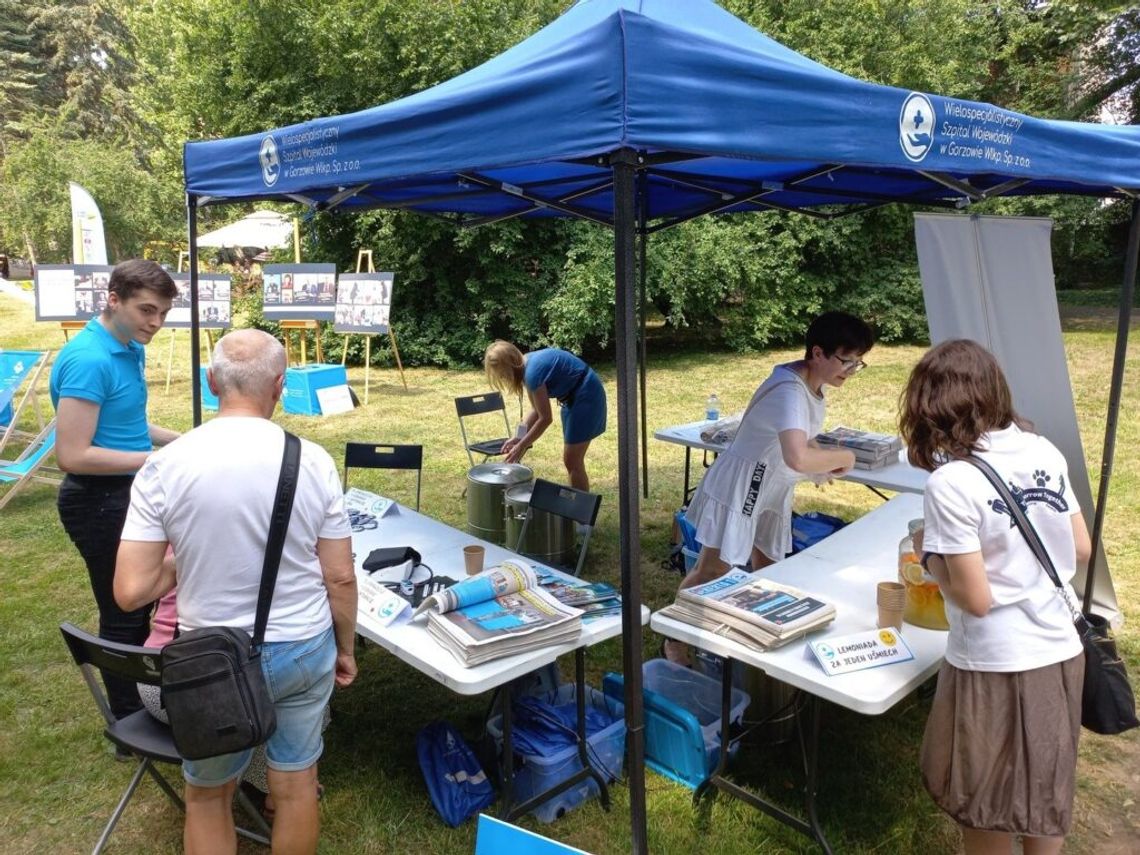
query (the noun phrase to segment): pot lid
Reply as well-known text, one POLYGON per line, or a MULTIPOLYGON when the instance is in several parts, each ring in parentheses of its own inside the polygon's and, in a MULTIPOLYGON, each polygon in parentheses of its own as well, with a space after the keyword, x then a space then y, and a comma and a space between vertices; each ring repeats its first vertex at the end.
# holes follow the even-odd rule
POLYGON ((521 464, 512 464, 499 462, 480 464, 470 469, 468 475, 469 480, 479 483, 494 485, 508 486, 523 483, 533 479, 533 471, 528 467, 521 464))
POLYGON ((532 495, 534 486, 532 481, 515 485, 507 489, 505 495, 506 500, 525 504, 529 505, 532 495))

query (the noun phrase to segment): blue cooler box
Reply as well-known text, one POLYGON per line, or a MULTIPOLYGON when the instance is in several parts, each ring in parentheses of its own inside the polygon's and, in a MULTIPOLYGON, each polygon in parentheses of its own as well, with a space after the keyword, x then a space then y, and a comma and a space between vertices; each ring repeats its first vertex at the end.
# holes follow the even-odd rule
MULTIPOLYGON (((626 728, 624 717, 624 703, 587 685, 586 705, 606 712, 618 720, 587 738, 587 759, 592 767, 608 782, 616 780, 621 773, 624 759, 626 728)), ((524 802, 564 780, 582 768, 577 746, 571 746, 549 756, 523 756, 515 753, 513 793, 516 804, 524 802)), ((531 811, 540 822, 550 823, 600 792, 597 783, 591 778, 550 798, 531 811)), ((573 702, 576 697, 575 684, 561 685, 550 700, 557 706, 573 702)), ((499 753, 502 747, 502 717, 500 713, 487 722, 487 733, 494 739, 499 753)))
MULTIPOLYGON (((719 682, 695 671, 664 659, 654 659, 643 663, 643 680, 646 763, 660 774, 694 789, 706 780, 718 762, 722 743, 720 731, 721 687, 719 682)), ((750 701, 748 694, 734 687, 731 697, 730 722, 739 723, 750 701)), ((624 698, 624 683, 622 675, 611 673, 604 677, 603 685, 606 696, 624 698)), ((735 752, 737 743, 730 745, 730 755, 735 752)))
POLYGON ((347 384, 347 374, 344 366, 331 364, 315 364, 293 368, 287 368, 283 398, 283 410, 289 414, 321 415, 322 411, 316 394, 318 389, 347 384))

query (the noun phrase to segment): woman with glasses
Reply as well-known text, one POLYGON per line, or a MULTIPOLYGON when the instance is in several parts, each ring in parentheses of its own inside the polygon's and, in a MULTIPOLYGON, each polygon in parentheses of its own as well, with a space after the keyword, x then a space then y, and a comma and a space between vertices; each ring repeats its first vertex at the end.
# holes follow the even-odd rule
MULTIPOLYGON (((814 319, 806 332, 804 358, 777 366, 753 396, 732 443, 718 457, 701 482, 685 514, 703 548, 694 567, 681 584, 682 589, 712 581, 736 565, 759 569, 783 558, 791 549, 792 490, 799 481, 811 478, 820 484, 853 468, 856 459, 849 449, 822 449, 813 440, 823 427, 825 411, 824 386, 838 387, 866 366, 862 358, 873 346, 873 335, 865 321, 844 312, 827 312, 814 319)), ((689 664, 687 644, 667 640, 663 650, 669 660, 689 664)))

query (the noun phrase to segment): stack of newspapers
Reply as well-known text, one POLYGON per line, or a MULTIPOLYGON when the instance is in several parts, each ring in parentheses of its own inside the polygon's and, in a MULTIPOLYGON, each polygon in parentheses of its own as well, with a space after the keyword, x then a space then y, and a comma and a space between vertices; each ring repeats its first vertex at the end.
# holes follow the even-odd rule
POLYGON ((708 583, 679 591, 675 603, 662 610, 661 614, 704 629, 751 647, 762 649, 776 648, 830 623, 837 614, 834 605, 794 588, 776 583, 757 574, 734 569, 720 578, 708 583))
POLYGON ((580 633, 582 611, 564 604, 539 586, 535 570, 520 563, 506 561, 423 599, 412 617, 427 614, 428 633, 465 666, 471 666, 513 654, 576 640, 580 633))
POLYGON ((855 455, 856 460, 855 469, 878 469, 898 461, 898 453, 903 447, 900 437, 893 435, 867 432, 843 426, 839 426, 831 430, 817 435, 816 440, 822 448, 849 448, 855 455))

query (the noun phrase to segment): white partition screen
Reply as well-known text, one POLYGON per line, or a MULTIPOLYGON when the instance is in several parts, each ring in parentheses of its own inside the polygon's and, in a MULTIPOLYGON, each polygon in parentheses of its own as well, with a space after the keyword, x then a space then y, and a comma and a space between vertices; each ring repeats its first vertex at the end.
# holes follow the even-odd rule
MULTIPOLYGON (((1083 446, 1079 432, 1058 313, 1051 255, 1051 219, 924 213, 915 215, 916 243, 931 341, 937 343, 950 338, 968 338, 985 345, 995 354, 1010 383, 1016 409, 1061 450, 1069 463, 1071 484, 1091 531, 1095 511, 1083 446)), ((1101 614, 1116 615, 1118 605, 1102 548, 1098 555, 1093 600, 1101 614)), ((1084 576, 1079 574, 1074 584, 1079 593, 1084 587, 1084 576)))

